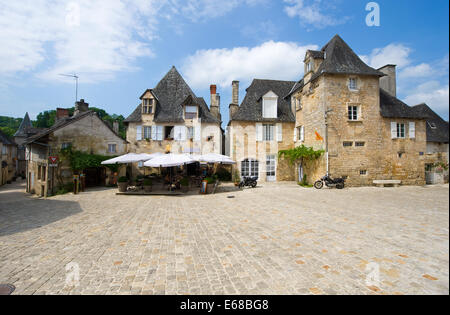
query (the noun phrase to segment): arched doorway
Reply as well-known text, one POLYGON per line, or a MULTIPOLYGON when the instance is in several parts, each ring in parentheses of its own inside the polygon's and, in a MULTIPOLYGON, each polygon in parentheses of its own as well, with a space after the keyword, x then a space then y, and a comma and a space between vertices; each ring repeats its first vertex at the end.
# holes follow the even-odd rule
POLYGON ((255 177, 259 178, 259 161, 254 159, 246 159, 241 162, 241 177, 255 177))

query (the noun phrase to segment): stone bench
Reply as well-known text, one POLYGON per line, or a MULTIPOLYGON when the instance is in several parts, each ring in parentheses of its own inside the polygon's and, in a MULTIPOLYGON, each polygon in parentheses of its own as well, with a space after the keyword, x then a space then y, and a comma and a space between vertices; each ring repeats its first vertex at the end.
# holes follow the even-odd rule
POLYGON ((379 187, 385 187, 387 185, 393 185, 395 187, 399 187, 401 185, 402 181, 400 180, 374 180, 373 183, 379 187))

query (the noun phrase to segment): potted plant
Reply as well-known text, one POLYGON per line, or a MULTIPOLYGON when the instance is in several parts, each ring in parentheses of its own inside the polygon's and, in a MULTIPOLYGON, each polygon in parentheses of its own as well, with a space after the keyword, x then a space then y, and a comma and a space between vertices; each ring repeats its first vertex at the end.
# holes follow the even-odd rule
POLYGON ((128 184, 129 182, 127 177, 120 177, 118 180, 118 182, 119 192, 124 193, 122 192, 127 192, 128 184))
POLYGON ((153 183, 151 179, 144 179, 143 183, 144 191, 147 192, 152 192, 152 189, 153 183))
POLYGON ((237 188, 240 185, 241 181, 240 175, 238 170, 236 169, 234 173, 234 183, 237 188))
POLYGON ((180 181, 181 189, 183 193, 188 193, 189 191, 189 179, 186 177, 184 178, 180 181))
POLYGON ((212 194, 216 180, 216 179, 212 177, 208 177, 204 179, 206 180, 204 181, 207 181, 207 194, 212 194))

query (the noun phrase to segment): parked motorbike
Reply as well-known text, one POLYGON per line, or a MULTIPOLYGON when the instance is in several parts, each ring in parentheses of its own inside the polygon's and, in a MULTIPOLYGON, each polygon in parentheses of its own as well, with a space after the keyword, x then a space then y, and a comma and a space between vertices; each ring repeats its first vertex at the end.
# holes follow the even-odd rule
POLYGON ((239 188, 243 189, 245 187, 249 187, 256 188, 257 186, 257 182, 258 178, 256 177, 244 177, 240 184, 239 183, 239 188))
POLYGON ((327 175, 315 182, 314 187, 319 190, 323 188, 324 186, 325 185, 330 188, 335 187, 338 189, 344 189, 345 187, 345 183, 346 179, 345 177, 341 178, 337 178, 333 179, 331 176, 327 175))

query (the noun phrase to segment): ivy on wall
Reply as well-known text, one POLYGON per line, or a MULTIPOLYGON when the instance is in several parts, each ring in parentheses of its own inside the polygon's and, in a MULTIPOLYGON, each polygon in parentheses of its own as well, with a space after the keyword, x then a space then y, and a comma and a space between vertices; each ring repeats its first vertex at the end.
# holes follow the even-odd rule
MULTIPOLYGON (((79 172, 89 168, 103 167, 102 162, 112 158, 113 157, 107 156, 90 154, 79 151, 76 151, 70 147, 60 151, 61 158, 61 162, 67 161, 74 172, 79 172)), ((118 172, 118 165, 108 165, 107 167, 113 172, 118 172)))

